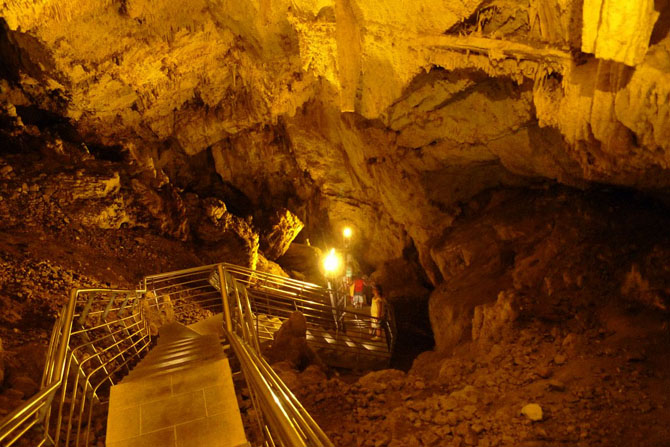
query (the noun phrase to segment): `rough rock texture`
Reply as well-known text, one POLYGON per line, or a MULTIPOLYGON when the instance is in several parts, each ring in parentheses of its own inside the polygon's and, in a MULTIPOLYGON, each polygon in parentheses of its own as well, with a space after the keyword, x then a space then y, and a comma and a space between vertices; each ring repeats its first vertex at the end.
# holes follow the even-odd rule
MULTIPOLYGON (((619 189, 592 193, 588 188, 626 187, 660 195, 670 188, 670 6, 664 1, 567 0, 351 1, 280 0, 276 2, 162 1, 6 0, 0 4, 0 249, 1 336, 9 352, 31 341, 42 342, 66 289, 74 284, 134 283, 142 274, 225 259, 252 267, 279 254, 263 234, 263 222, 276 210, 287 209, 306 226, 277 263, 296 277, 321 282, 319 249, 341 244, 340 231, 345 224, 355 229, 350 249, 363 269, 384 286, 387 297, 412 298, 406 308, 421 308, 416 299, 430 293, 430 318, 439 358, 466 345, 482 357, 435 361, 437 372, 403 380, 392 373, 383 393, 362 384, 343 389, 339 381, 328 382, 326 392, 309 395, 314 407, 346 394, 342 417, 325 420, 341 445, 437 445, 443 439, 455 445, 603 444, 660 445, 668 439, 664 395, 666 360, 658 353, 647 366, 639 352, 620 340, 632 313, 653 309, 661 317, 670 304, 666 271, 658 266, 668 264, 667 211, 664 205, 619 189), (529 401, 543 406, 543 420, 532 424, 519 413, 529 401), (335 423, 347 417, 357 425, 345 432, 335 423), (615 303, 618 314, 609 317, 602 303, 615 303), (553 370, 561 374, 560 383, 545 382, 553 370)), ((655 321, 649 347, 663 346, 667 327, 655 321)), ((24 391, 12 388, 4 398, 19 401, 24 391)))
POLYGON ((650 312, 632 313, 615 303, 603 303, 591 308, 591 317, 582 324, 574 324, 569 321, 544 321, 540 318, 523 320, 515 329, 495 339, 466 343, 447 357, 432 353, 421 354, 409 372, 385 370, 368 373, 360 377, 348 375, 313 381, 294 371, 291 385, 294 392, 338 447, 455 446, 519 446, 550 447, 559 445, 623 447, 633 445, 648 446, 665 445, 670 434, 667 389, 670 377, 662 365, 669 365, 666 344, 669 338, 662 319, 650 312))
POLYGON ((175 322, 174 306, 169 296, 162 297, 160 301, 156 300, 156 297, 153 292, 148 292, 147 295, 148 300, 147 300, 142 303, 144 315, 148 325, 148 330, 152 336, 158 336, 160 327, 166 324, 175 322), (153 301, 148 301, 153 299, 153 301))
POLYGON ((284 254, 288 249, 291 243, 302 229, 304 226, 300 219, 288 210, 284 209, 275 213, 273 217, 269 222, 271 229, 265 233, 261 245, 263 252, 268 259, 275 260, 284 254))
POLYGON ((515 308, 519 305, 515 301, 515 297, 514 292, 505 291, 500 293, 495 303, 486 304, 475 307, 472 322, 472 340, 476 341, 480 339, 487 340, 493 340, 500 336, 500 331, 509 326, 518 318, 519 311, 515 308))
MULTIPOLYGON (((186 5, 136 0, 113 2, 7 0, 1 6, 0 53, 8 63, 3 69, 2 96, 8 119, 35 122, 50 117, 66 120, 98 152, 124 157, 138 169, 168 176, 170 183, 194 191, 215 184, 211 174, 216 172, 225 185, 217 187, 229 203, 251 215, 255 207, 287 208, 305 223, 304 237, 323 245, 337 242, 328 230, 353 225, 358 236, 351 249, 373 270, 389 260, 401 260, 403 251, 413 246, 428 280, 435 286, 444 280, 432 254, 432 240, 440 237, 459 213, 458 204, 485 189, 505 185, 522 185, 539 176, 578 186, 593 181, 657 190, 669 186, 670 7, 660 1, 568 0, 417 2, 321 1, 281 1, 268 4, 197 1, 186 5)), ((178 237, 186 236, 179 222, 166 222, 166 230, 178 237)), ((119 204, 109 204, 100 214, 115 214, 119 204)))
POLYGON ((643 61, 649 45, 649 40, 659 15, 653 0, 647 0, 635 2, 618 2, 610 0, 584 0, 584 24, 582 42, 582 51, 592 53, 602 59, 615 60, 634 67, 643 61))
POLYGON ((287 251, 282 257, 277 260, 278 264, 284 268, 293 277, 310 282, 321 283, 323 276, 321 269, 322 259, 322 251, 317 247, 298 243, 294 243, 289 246, 287 251))
POLYGON ((0 386, 1 388, 3 384, 5 379, 5 363, 4 359, 5 353, 2 344, 2 339, 0 339, 0 386))
POLYGON ((619 191, 615 194, 598 191, 583 193, 561 188, 529 190, 512 190, 480 194, 454 223, 452 228, 434 248, 434 258, 446 281, 432 292, 429 303, 430 317, 437 350, 448 351, 463 341, 496 339, 518 320, 532 317, 555 321, 578 318, 591 307, 606 302, 622 301, 640 304, 651 309, 664 310, 670 303, 670 287, 659 266, 668 262, 669 241, 664 227, 669 224, 666 207, 654 200, 637 197, 629 192, 619 191))
MULTIPOLYGON (((137 172, 123 162, 96 158, 82 146, 55 137, 50 127, 40 128, 14 120, 0 125, 0 268, 0 336, 4 350, 0 354, 0 416, 4 416, 33 394, 40 380, 44 360, 43 356, 56 315, 66 301, 72 288, 92 287, 135 288, 142 277, 148 274, 175 270, 229 260, 251 267, 258 254, 258 234, 246 220, 227 212, 221 201, 182 191, 145 171, 137 172), (219 257, 226 250, 234 253, 235 257, 219 257), (188 217, 183 213, 191 205, 188 217)), ((152 330, 170 319, 167 304, 163 303, 163 313, 151 317, 152 330)), ((187 317, 202 318, 203 309, 186 309, 187 317)))

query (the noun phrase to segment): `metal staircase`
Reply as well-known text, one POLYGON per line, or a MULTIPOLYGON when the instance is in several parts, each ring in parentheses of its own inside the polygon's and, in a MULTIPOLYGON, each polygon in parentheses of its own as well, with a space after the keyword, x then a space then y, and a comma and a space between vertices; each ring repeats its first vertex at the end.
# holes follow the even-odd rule
MULTIPOLYGON (((262 436, 256 445, 293 447, 308 446, 333 446, 327 437, 263 358, 261 349, 292 311, 302 311, 308 323, 308 342, 328 364, 339 366, 383 366, 389 361, 395 338, 392 314, 382 321, 385 337, 375 341, 369 334, 372 320, 369 315, 353 312, 343 306, 344 300, 332 291, 313 284, 259 272, 229 264, 216 264, 146 277, 137 290, 99 289, 81 289, 72 291, 70 298, 54 325, 40 391, 22 406, 0 421, 0 446, 86 446, 98 444, 105 436, 96 422, 103 415, 121 414, 129 421, 121 426, 141 427, 129 434, 116 431, 120 425, 110 418, 106 441, 108 446, 141 445, 139 437, 172 429, 174 445, 188 445, 179 442, 189 437, 178 433, 188 424, 201 424, 198 433, 218 433, 217 426, 236 434, 235 424, 209 418, 218 415, 205 404, 205 417, 186 421, 170 416, 168 421, 175 424, 144 433, 141 428, 142 415, 123 411, 124 389, 151 387, 168 377, 173 383, 182 375, 202 375, 207 367, 215 368, 222 378, 229 364, 221 349, 224 343, 245 381, 257 416, 257 430, 262 436)), ((239 444, 222 444, 202 438, 199 445, 244 445, 245 440, 235 435, 231 439, 239 444)), ((227 392, 228 407, 236 406, 231 382, 227 392)), ((224 385, 202 382, 195 391, 224 385)), ((141 408, 149 402, 135 402, 141 408)))

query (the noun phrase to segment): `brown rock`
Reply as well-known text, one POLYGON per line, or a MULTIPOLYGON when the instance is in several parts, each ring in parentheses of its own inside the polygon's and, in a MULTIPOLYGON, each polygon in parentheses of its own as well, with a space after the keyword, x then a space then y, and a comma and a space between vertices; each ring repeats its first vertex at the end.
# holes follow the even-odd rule
POLYGON ((307 345, 306 336, 306 322, 303 313, 296 311, 291 314, 289 318, 283 322, 280 328, 274 335, 272 346, 268 353, 268 357, 271 363, 286 361, 294 368, 302 370, 313 364, 319 365, 324 370, 328 369, 325 365, 314 351, 307 345))
POLYGON ((257 271, 262 272, 268 273, 274 275, 284 277, 289 277, 289 275, 282 269, 280 265, 274 262, 267 259, 263 256, 259 254, 258 256, 258 260, 256 268, 257 271))
POLYGON ((277 259, 277 263, 289 272, 296 271, 301 273, 307 281, 318 283, 323 283, 323 275, 320 269, 322 262, 322 253, 320 249, 316 247, 304 244, 292 243, 282 257, 277 259))
POLYGON ((539 404, 531 403, 524 406, 521 410, 521 414, 522 414, 532 421, 541 421, 543 418, 543 413, 542 409, 539 404))
POLYGON ((282 256, 288 249, 292 242, 302 229, 304 225, 301 220, 287 209, 284 209, 275 213, 269 223, 271 229, 261 237, 261 249, 266 257, 271 260, 275 260, 282 256))
POLYGON ((500 292, 496 302, 492 304, 487 304, 475 307, 472 323, 472 339, 475 340, 487 341, 499 338, 499 333, 505 326, 510 324, 515 321, 518 316, 518 308, 516 293, 512 290, 500 292))
POLYGON ((563 382, 556 380, 550 380, 547 385, 550 390, 559 391, 565 391, 565 385, 563 382))
POLYGON ((291 390, 295 392, 300 389, 302 386, 298 372, 294 368, 289 362, 285 361, 280 362, 272 363, 272 367, 274 371, 278 374, 281 379, 291 390))
POLYGON ((371 390, 379 389, 383 391, 386 387, 386 384, 394 380, 404 380, 406 376, 403 371, 392 369, 385 369, 387 370, 374 371, 365 375, 358 380, 358 384, 363 388, 371 390))
POLYGON ((29 377, 25 376, 19 376, 17 377, 12 377, 10 380, 10 384, 12 388, 19 391, 23 393, 24 396, 29 397, 36 393, 39 389, 39 385, 33 380, 29 377))
POLYGON ((23 399, 25 395, 22 391, 15 389, 12 388, 5 390, 3 394, 5 397, 11 401, 18 401, 23 399))
POLYGON ((451 410, 455 409, 458 405, 458 404, 457 400, 451 397, 447 397, 441 396, 440 401, 440 406, 445 410, 451 410))
POLYGON ((450 397, 458 400, 470 403, 476 403, 479 399, 479 393, 477 389, 470 385, 468 385, 463 388, 459 390, 455 391, 450 394, 450 397))
POLYGON ((549 366, 545 365, 546 366, 542 366, 538 367, 537 372, 538 375, 543 378, 550 378, 553 373, 552 369, 549 366))
POLYGON ((323 369, 319 366, 315 364, 311 364, 301 372, 300 377, 301 382, 302 381, 303 385, 308 384, 320 384, 326 382, 328 378, 326 374, 323 369))
POLYGON ((41 381, 46 355, 47 347, 40 343, 29 343, 16 349, 16 353, 13 357, 19 364, 16 368, 22 372, 22 374, 32 379, 35 383, 39 383, 41 381))

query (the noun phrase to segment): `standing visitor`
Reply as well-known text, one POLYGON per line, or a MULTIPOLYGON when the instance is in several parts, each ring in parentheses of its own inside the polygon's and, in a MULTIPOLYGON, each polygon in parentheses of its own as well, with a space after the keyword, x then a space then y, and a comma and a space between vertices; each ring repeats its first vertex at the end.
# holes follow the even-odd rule
POLYGON ((371 335, 373 335, 373 339, 377 339, 381 338, 382 332, 381 328, 381 324, 384 312, 384 299, 382 296, 382 291, 381 286, 375 285, 373 289, 373 294, 371 306, 372 327, 371 331, 371 335))
POLYGON ((352 294, 353 298, 353 304, 356 309, 361 309, 365 300, 364 295, 365 282, 364 278, 359 278, 355 279, 351 287, 352 294))

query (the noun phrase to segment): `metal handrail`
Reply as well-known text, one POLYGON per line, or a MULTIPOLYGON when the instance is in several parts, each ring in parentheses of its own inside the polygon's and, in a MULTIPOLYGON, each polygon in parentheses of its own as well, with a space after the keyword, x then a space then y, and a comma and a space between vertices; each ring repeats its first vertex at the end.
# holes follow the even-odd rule
POLYGON ((227 285, 221 288, 224 307, 230 303, 229 291, 234 291, 238 320, 224 322, 224 332, 240 362, 242 370, 256 397, 253 401, 259 403, 259 413, 267 414, 268 429, 263 432, 271 437, 272 445, 279 445, 289 447, 333 447, 332 443, 325 434, 261 355, 257 334, 249 329, 249 324, 253 324, 253 316, 246 286, 236 279, 226 280, 225 274, 219 270, 220 278, 225 278, 221 282, 227 285))
MULTIPOLYGON (((329 290, 317 285, 224 263, 220 263, 144 277, 137 289, 115 289, 93 288, 72 290, 62 312, 58 316, 51 337, 40 391, 21 406, 0 421, 0 445, 10 447, 40 425, 41 434, 31 441, 35 445, 78 446, 89 442, 91 422, 94 406, 107 404, 105 394, 149 349, 151 337, 147 312, 160 312, 170 305, 180 319, 187 322, 193 308, 207 309, 224 312, 224 331, 254 394, 253 402, 258 404, 259 423, 266 438, 266 445, 332 447, 331 442, 261 356, 258 311, 264 300, 272 303, 275 314, 285 317, 289 310, 301 309, 313 324, 312 331, 317 334, 319 325, 338 324, 330 316, 333 309, 330 305, 329 290), (210 280, 213 273, 224 287, 214 287, 210 280)), ((362 320, 370 315, 358 314, 362 320)), ((355 330, 349 333, 355 338, 355 330)))
MULTIPOLYGON (((72 363, 77 362, 75 353, 82 351, 86 343, 71 347, 72 335, 79 337, 87 333, 85 329, 74 331, 75 317, 79 317, 76 322, 82 325, 82 317, 85 321, 93 305, 103 303, 106 307, 120 295, 125 296, 129 293, 143 292, 138 290, 91 288, 72 290, 69 299, 55 324, 48 351, 42 381, 42 389, 25 403, 4 418, 0 423, 0 439, 6 447, 12 446, 36 425, 42 422, 44 429, 41 438, 37 441, 37 445, 43 445, 47 442, 57 445, 60 437, 60 428, 64 418, 68 419, 67 423, 71 426, 74 422, 74 407, 78 402, 84 411, 87 400, 98 399, 98 395, 86 393, 86 385, 91 386, 90 379, 94 373, 89 373, 81 400, 76 403, 76 397, 69 402, 70 408, 69 415, 65 413, 67 383, 72 363), (49 431, 50 415, 52 410, 56 410, 56 425, 53 431, 49 431), (106 299, 95 301, 95 294, 111 295, 106 299), (82 312, 76 313, 77 305, 84 304, 82 312), (61 398, 56 402, 56 393, 60 391, 61 398), (88 296, 88 299, 80 300, 82 296, 88 296)), ((114 320, 87 330, 91 333, 123 320, 114 320)), ((107 362, 99 355, 90 357, 97 359, 100 365, 95 372, 106 367, 107 362)), ((75 386, 76 390, 81 372, 85 373, 79 363, 75 386)), ((81 414, 77 424, 79 432, 81 425, 81 414)), ((146 329, 141 327, 136 333, 146 329)), ((76 446, 81 442, 77 438, 76 446)), ((106 334, 103 338, 110 337, 106 334)), ((110 379, 106 376, 103 380, 110 379)))

